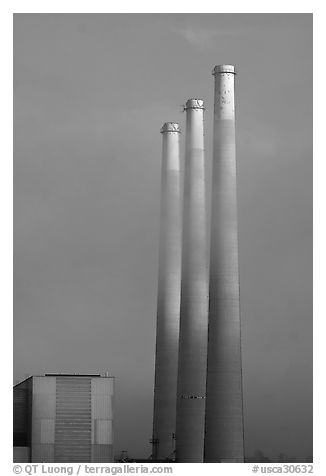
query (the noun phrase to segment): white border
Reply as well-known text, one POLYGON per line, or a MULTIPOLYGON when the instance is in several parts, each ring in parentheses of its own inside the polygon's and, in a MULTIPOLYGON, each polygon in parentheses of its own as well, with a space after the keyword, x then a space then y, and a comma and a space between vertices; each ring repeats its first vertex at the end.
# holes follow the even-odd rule
MULTIPOLYGON (((304 13, 314 13, 314 172, 315 200, 314 219, 314 323, 314 458, 316 469, 322 465, 324 445, 323 441, 325 420, 325 376, 323 363, 325 356, 321 354, 324 342, 326 314, 324 309, 325 291, 325 223, 326 219, 324 190, 325 186, 325 168, 326 154, 320 150, 325 128, 324 110, 325 106, 325 77, 322 73, 323 65, 325 61, 325 38, 326 20, 322 2, 286 1, 260 2, 256 1, 215 3, 210 1, 190 2, 178 2, 167 0, 163 2, 152 3, 142 1, 132 2, 110 2, 101 0, 85 1, 42 0, 22 1, 2 2, 0 7, 1 57, 3 66, 0 77, 2 98, 1 103, 2 169, 0 186, 2 209, 2 254, 1 293, 3 305, 1 316, 3 325, 1 353, 2 361, 2 416, 5 424, 1 432, 1 456, 11 466, 7 474, 11 474, 12 448, 12 394, 8 389, 12 384, 12 261, 13 254, 12 243, 12 156, 13 152, 12 115, 12 13, 17 12, 31 13, 35 12, 108 13, 128 12, 133 13, 178 13, 304 13)), ((188 465, 177 465, 179 469, 173 474, 185 474, 205 470, 206 475, 217 471, 206 464, 201 466, 192 465, 191 472, 188 465)), ((251 472, 251 465, 223 465, 223 474, 233 473, 237 467, 237 474, 251 472)))

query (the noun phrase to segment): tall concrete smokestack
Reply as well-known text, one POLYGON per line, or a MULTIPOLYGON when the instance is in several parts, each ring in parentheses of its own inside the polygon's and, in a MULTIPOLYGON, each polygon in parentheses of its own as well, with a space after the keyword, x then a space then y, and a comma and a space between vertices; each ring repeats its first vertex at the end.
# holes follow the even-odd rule
POLYGON ((162 460, 172 457, 175 445, 177 377, 180 310, 181 264, 182 217, 181 207, 180 172, 180 159, 179 146, 180 128, 177 123, 168 122, 164 124, 161 130, 163 140, 162 161, 161 204, 159 273, 158 290, 157 319, 156 354, 154 401, 153 436, 152 442, 153 448, 153 458, 162 460))
POLYGON ((215 84, 214 117, 214 135, 212 205, 211 236, 210 271, 209 329, 208 344, 207 387, 205 441, 205 462, 244 462, 244 456, 241 348, 238 259, 237 216, 236 181, 235 120, 234 85, 235 70, 233 65, 219 65, 214 68, 215 84))
POLYGON ((204 444, 205 404, 206 379, 207 339, 208 311, 208 263, 207 254, 208 250, 207 235, 204 146, 203 121, 204 104, 202 100, 194 99, 189 99, 186 104, 186 143, 184 181, 182 266, 180 328, 178 382, 177 405, 176 450, 177 462, 203 462, 204 444))

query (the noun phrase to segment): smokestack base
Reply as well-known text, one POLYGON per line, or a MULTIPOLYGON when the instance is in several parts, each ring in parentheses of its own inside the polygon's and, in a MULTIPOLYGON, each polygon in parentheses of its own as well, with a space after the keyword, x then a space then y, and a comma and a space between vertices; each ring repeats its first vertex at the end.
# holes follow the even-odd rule
POLYGON ((236 68, 232 65, 217 65, 216 67, 215 65, 213 72, 211 73, 215 76, 217 74, 225 73, 229 73, 236 74, 235 69, 236 68))
POLYGON ((196 99, 192 98, 194 99, 188 99, 187 101, 184 109, 186 110, 189 109, 205 109, 204 105, 204 101, 200 99, 196 99))
POLYGON ((171 132, 175 132, 179 133, 181 132, 180 127, 178 123, 171 122, 167 122, 165 123, 164 123, 160 131, 162 133, 171 132))

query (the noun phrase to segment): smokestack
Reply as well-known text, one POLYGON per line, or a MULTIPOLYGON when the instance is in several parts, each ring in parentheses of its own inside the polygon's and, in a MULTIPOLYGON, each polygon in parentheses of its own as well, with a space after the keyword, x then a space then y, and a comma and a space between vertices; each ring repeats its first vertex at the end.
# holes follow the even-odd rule
POLYGON ((233 65, 220 65, 214 67, 215 85, 214 116, 214 136, 211 235, 209 324, 207 380, 205 443, 205 462, 244 462, 242 383, 241 345, 239 297, 237 218, 236 180, 235 121, 234 85, 235 70, 233 65))
POLYGON ((156 356, 154 401, 153 436, 152 442, 153 452, 153 458, 160 460, 173 457, 175 439, 177 379, 180 311, 182 219, 181 214, 180 165, 179 143, 180 131, 179 123, 168 122, 163 125, 161 131, 163 140, 162 163, 161 205, 160 240, 159 271, 157 316, 156 356))
POLYGON ((203 118, 204 104, 202 100, 196 99, 189 99, 186 104, 186 146, 184 179, 182 268, 179 355, 177 407, 176 444, 176 454, 177 462, 203 462, 204 442, 206 374, 208 307, 208 257, 206 205, 203 118))

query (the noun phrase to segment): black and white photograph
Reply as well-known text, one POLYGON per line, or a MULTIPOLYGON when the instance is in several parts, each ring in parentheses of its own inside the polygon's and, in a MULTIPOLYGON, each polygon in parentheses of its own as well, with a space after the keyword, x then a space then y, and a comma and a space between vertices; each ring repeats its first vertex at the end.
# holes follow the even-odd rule
POLYGON ((169 468, 177 473, 177 463, 250 463, 249 471, 257 474, 277 465, 311 473, 313 466, 313 13, 169 13, 14 12, 13 16, 13 462, 56 465, 83 464, 138 468, 169 468))

